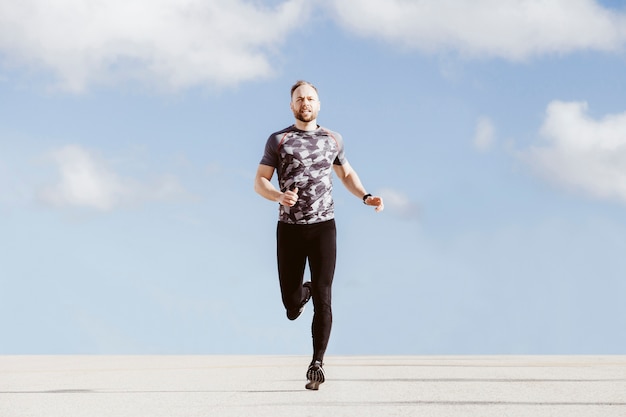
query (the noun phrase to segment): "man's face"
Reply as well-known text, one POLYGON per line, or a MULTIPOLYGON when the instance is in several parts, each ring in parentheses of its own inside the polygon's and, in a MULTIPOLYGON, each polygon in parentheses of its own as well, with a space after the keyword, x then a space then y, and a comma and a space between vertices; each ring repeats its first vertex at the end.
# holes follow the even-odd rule
POLYGON ((293 92, 290 106, 295 118, 303 122, 310 122, 317 119, 320 108, 320 104, 318 96, 315 89, 308 85, 302 85, 293 92))

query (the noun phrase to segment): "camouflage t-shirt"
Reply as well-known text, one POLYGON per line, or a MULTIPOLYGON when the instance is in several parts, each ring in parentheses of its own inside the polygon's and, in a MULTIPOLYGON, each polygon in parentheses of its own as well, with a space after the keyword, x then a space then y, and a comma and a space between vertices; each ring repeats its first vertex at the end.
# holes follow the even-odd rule
POLYGON ((295 224, 311 224, 329 220, 334 218, 334 203, 332 197, 332 164, 341 165, 347 163, 344 153, 343 140, 340 134, 321 127, 313 131, 302 131, 293 126, 272 134, 267 141, 264 155, 260 163, 273 167, 277 170, 279 187, 281 191, 292 190, 297 187, 299 197, 297 203, 293 207, 279 206, 279 220, 286 223, 295 224))

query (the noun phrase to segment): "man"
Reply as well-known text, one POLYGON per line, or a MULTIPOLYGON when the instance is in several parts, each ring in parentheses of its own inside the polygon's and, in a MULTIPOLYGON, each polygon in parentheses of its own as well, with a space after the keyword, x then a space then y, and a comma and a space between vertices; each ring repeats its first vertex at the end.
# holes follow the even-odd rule
POLYGON ((277 229, 277 253, 279 280, 283 303, 289 320, 294 320, 300 315, 309 299, 313 299, 314 312, 312 324, 313 358, 306 375, 308 380, 307 389, 317 390, 325 380, 323 361, 329 338, 332 324, 331 293, 336 257, 336 233, 332 192, 332 170, 349 191, 378 212, 384 209, 382 198, 373 196, 366 191, 357 174, 345 158, 342 135, 317 125, 317 119, 320 103, 316 87, 305 81, 299 81, 292 86, 290 106, 295 118, 293 125, 271 135, 267 141, 264 154, 257 171, 254 187, 256 192, 265 198, 279 203, 279 219, 277 229), (311 281, 302 283, 307 259, 311 275, 311 281), (275 170, 278 174, 278 190, 271 182, 275 170))

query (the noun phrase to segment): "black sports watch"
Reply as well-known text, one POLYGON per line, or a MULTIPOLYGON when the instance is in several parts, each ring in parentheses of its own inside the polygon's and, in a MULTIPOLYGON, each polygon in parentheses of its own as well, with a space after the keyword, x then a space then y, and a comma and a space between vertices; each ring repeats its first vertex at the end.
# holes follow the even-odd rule
POLYGON ((362 199, 364 204, 366 204, 366 202, 367 198, 372 197, 372 194, 368 193, 364 195, 362 199))

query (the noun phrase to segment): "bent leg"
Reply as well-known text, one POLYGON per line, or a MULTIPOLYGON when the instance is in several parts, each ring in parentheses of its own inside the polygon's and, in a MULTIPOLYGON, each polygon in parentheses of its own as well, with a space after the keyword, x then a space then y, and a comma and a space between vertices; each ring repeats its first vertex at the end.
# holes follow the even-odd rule
POLYGON ((296 225, 286 224, 282 222, 278 222, 277 231, 277 257, 279 280, 283 304, 287 311, 291 311, 298 310, 301 306, 303 301, 307 295, 307 290, 302 286, 306 262, 306 252, 301 228, 296 225))

